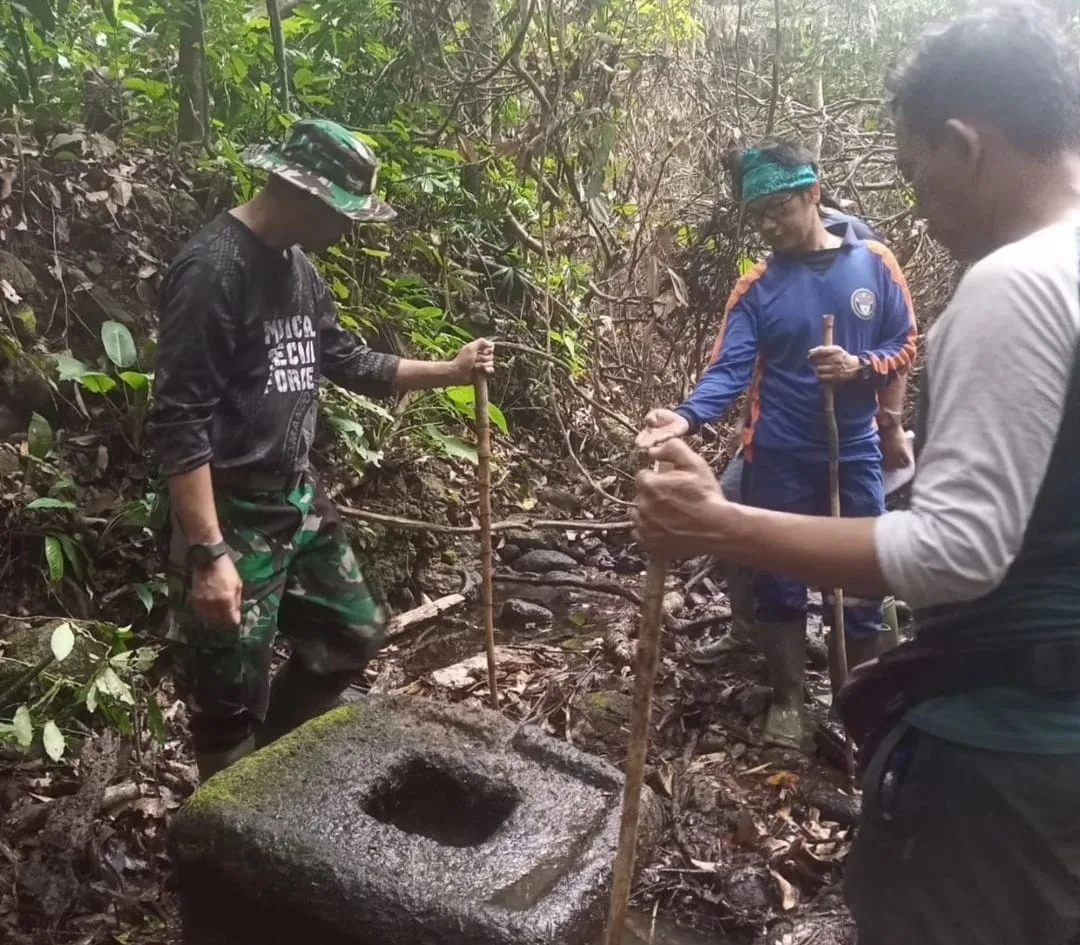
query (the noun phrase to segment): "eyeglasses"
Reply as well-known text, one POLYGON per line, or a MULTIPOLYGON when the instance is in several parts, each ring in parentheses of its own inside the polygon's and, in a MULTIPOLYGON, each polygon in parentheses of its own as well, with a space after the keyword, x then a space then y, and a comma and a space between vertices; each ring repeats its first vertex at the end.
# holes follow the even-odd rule
POLYGON ((766 199, 755 206, 744 208, 744 219, 748 225, 759 230, 766 219, 773 223, 777 222, 793 199, 797 196, 796 191, 785 195, 766 199))

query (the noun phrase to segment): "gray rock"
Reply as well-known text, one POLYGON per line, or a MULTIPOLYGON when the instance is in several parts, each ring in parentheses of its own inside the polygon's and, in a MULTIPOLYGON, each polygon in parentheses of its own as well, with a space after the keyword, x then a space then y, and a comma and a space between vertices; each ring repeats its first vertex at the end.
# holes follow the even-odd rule
POLYGON ((529 601, 516 598, 505 600, 499 612, 499 626, 506 629, 527 629, 531 627, 543 627, 550 626, 554 619, 554 614, 545 607, 529 601))
POLYGON ((210 779, 178 814, 170 837, 181 893, 185 940, 192 945, 293 945, 300 941, 359 945, 586 945, 603 926, 619 825, 623 777, 611 766, 527 726, 522 728, 492 712, 410 698, 370 696, 359 703, 334 710, 210 779))
POLYGON ((536 549, 525 552, 513 562, 513 569, 520 572, 545 573, 556 570, 571 571, 576 568, 576 563, 573 558, 561 552, 545 549, 536 549))
POLYGON ((21 296, 25 296, 34 291, 37 286, 36 278, 26 265, 12 253, 7 251, 0 251, 0 278, 8 282, 21 296))
POLYGON ((743 715, 749 718, 755 718, 764 713, 770 699, 772 691, 770 687, 758 685, 754 685, 742 692, 737 698, 740 711, 743 715))
POLYGON ((520 557, 522 552, 520 547, 515 544, 508 543, 499 548, 497 553, 502 561, 509 563, 520 557))

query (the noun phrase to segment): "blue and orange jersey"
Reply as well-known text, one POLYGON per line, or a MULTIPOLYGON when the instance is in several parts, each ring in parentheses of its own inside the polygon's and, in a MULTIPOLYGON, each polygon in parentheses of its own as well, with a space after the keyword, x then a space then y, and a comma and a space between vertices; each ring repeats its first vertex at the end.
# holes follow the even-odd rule
POLYGON ((907 371, 915 358, 917 331, 913 307, 905 278, 892 253, 880 242, 859 240, 849 226, 838 249, 806 255, 772 254, 741 278, 730 296, 710 363, 689 398, 676 409, 695 427, 719 419, 746 388, 750 388, 749 420, 742 436, 749 459, 755 447, 797 452, 809 461, 828 459, 822 387, 808 358, 809 349, 822 344, 824 314, 834 315, 834 343, 868 360, 873 368, 871 380, 858 379, 835 385, 835 404, 842 460, 869 459, 881 455, 876 425, 877 393, 896 373, 907 371))

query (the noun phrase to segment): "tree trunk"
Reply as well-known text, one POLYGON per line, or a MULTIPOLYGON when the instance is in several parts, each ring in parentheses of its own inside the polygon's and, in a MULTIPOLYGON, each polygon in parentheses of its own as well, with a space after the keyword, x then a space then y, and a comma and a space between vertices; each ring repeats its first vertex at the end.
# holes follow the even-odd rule
POLYGON ((282 18, 279 0, 266 0, 278 72, 279 88, 279 104, 283 112, 290 112, 290 98, 288 69, 282 24, 282 18))
POLYGON ((202 0, 183 0, 180 6, 180 29, 179 52, 180 95, 178 127, 178 137, 181 142, 207 141, 209 132, 208 102, 205 69, 205 42, 202 0))
MULTIPOLYGON (((470 27, 467 37, 467 50, 470 77, 477 81, 489 70, 487 52, 491 48, 493 26, 496 14, 492 0, 471 0, 469 5, 470 27)), ((479 82, 468 90, 465 111, 468 121, 468 133, 473 139, 486 145, 490 144, 492 128, 491 97, 486 83, 479 82)), ((473 195, 479 197, 482 187, 483 167, 478 163, 469 163, 462 170, 463 187, 473 195)), ((485 154, 487 147, 474 149, 485 154)))

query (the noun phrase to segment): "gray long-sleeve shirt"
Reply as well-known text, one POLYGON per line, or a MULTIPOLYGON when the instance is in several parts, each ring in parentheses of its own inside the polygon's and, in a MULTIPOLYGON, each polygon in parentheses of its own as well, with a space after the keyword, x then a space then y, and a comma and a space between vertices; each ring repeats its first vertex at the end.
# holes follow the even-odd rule
POLYGON ((382 397, 391 393, 399 359, 367 348, 338 322, 326 285, 303 253, 295 247, 284 253, 270 249, 239 221, 226 212, 198 233, 181 251, 165 276, 161 294, 159 338, 153 405, 147 431, 164 476, 172 476, 211 462, 216 468, 240 468, 286 474, 306 469, 316 421, 319 375, 355 391, 382 397))
POLYGON ((930 331, 927 342, 929 415, 909 510, 886 513, 874 524, 877 556, 891 590, 917 608, 976 599, 997 588, 1018 553, 1046 471, 1062 419, 1080 330, 1080 295, 1077 237, 1078 218, 1047 227, 982 259, 965 275, 952 301, 930 331))

